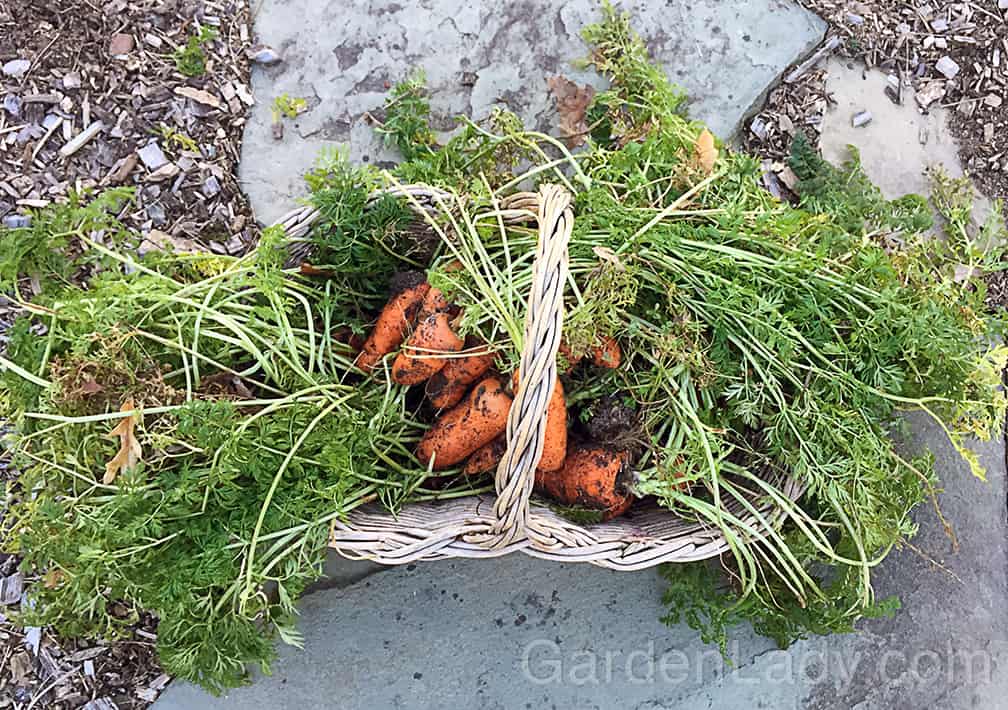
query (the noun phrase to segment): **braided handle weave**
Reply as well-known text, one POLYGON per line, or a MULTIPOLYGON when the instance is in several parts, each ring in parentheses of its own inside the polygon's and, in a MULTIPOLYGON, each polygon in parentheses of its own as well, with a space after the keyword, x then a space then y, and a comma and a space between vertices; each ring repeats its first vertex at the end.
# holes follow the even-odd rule
POLYGON ((490 536, 492 547, 503 547, 525 537, 535 472, 543 452, 547 410, 557 378, 556 357, 560 342, 564 315, 563 295, 568 273, 568 246, 574 222, 570 193, 557 185, 543 185, 539 191, 537 252, 533 267, 533 275, 524 328, 524 341, 520 360, 517 391, 509 413, 506 430, 507 449, 497 469, 495 479, 497 494, 494 510, 497 521, 490 536))

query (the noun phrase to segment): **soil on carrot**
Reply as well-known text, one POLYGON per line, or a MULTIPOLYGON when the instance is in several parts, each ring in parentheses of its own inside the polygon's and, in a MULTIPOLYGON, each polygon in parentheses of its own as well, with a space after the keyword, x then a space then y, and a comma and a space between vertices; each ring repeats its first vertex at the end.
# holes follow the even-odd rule
POLYGON ((608 443, 616 449, 630 452, 633 459, 639 454, 642 448, 642 436, 637 414, 634 408, 625 404, 621 398, 613 395, 607 395, 592 405, 587 419, 584 423, 583 428, 588 440, 608 443))

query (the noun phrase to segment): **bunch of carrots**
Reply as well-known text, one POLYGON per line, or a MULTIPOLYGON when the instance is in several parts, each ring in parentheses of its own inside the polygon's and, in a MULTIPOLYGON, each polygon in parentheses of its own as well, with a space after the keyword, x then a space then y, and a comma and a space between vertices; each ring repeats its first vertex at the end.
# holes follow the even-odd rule
MULTIPOLYGON (((389 299, 356 357, 355 365, 366 374, 372 374, 388 356, 395 354, 389 374, 395 384, 410 387, 424 385, 426 398, 436 414, 433 422, 414 450, 420 462, 436 472, 462 465, 462 474, 473 477, 495 471, 506 451, 505 429, 514 394, 519 386, 517 370, 509 378, 497 371, 498 353, 488 344, 472 337, 465 339, 457 333, 462 309, 447 300, 441 290, 431 286, 420 271, 399 272, 393 279, 389 299)), ((624 484, 630 461, 629 453, 593 441, 568 448, 568 415, 563 384, 558 377, 548 406, 544 447, 536 473, 536 489, 561 504, 597 512, 603 521, 627 512, 634 498, 624 484)), ((617 340, 607 337, 592 350, 592 365, 610 369, 619 367, 622 355, 617 340)), ((567 374, 580 362, 564 344, 560 353, 567 374)))

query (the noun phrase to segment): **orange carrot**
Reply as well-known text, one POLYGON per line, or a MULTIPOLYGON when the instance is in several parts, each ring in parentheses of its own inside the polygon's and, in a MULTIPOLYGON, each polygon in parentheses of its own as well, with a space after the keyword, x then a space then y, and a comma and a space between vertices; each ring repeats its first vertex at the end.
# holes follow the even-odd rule
POLYGON ((580 361, 582 357, 575 357, 572 350, 562 338, 559 345, 557 361, 559 373, 564 375, 568 375, 580 361))
POLYGON ((604 336, 601 340, 601 344, 592 348, 593 362, 596 366, 612 369, 618 368, 621 362, 621 349, 617 341, 613 338, 609 336, 604 336))
POLYGON ((399 384, 411 386, 422 383, 445 366, 448 360, 444 355, 461 351, 464 346, 464 340, 457 335, 452 328, 449 314, 445 312, 437 312, 427 316, 419 323, 403 349, 396 358, 392 367, 392 380, 399 384))
MULTIPOLYGON (((537 468, 546 471, 555 471, 563 466, 567 448, 567 411, 564 391, 562 383, 557 377, 547 410, 543 453, 537 468)), ((518 384, 518 370, 512 372, 512 391, 517 392, 518 384)))
POLYGON ((374 328, 364 344, 355 362, 356 366, 365 372, 371 372, 381 359, 400 345, 418 313, 429 288, 422 274, 418 272, 406 272, 394 278, 391 298, 383 309, 374 328))
POLYGON ((563 385, 557 377, 547 411, 543 451, 538 468, 548 472, 559 469, 563 466, 567 450, 567 411, 563 385))
POLYGON ((476 450, 469 458, 463 470, 464 475, 475 475, 495 471, 507 448, 506 438, 502 434, 489 443, 476 450))
POLYGON ((576 449, 569 454, 557 477, 560 482, 542 486, 562 503, 602 511, 604 520, 608 520, 625 512, 633 502, 633 495, 624 490, 620 480, 627 463, 627 454, 599 446, 590 446, 576 449))
POLYGON ((489 443, 504 431, 512 400, 499 380, 489 376, 476 385, 465 400, 442 415, 423 436, 417 447, 417 457, 426 466, 433 460, 433 469, 448 468, 464 460, 481 447, 489 443))
POLYGON ((487 351, 484 344, 469 342, 468 346, 476 348, 473 354, 462 357, 448 359, 440 370, 430 377, 426 385, 426 393, 432 405, 438 409, 444 409, 454 406, 463 398, 469 386, 490 369, 496 358, 496 353, 487 351))
POLYGON ((564 487, 563 474, 563 467, 552 471, 545 471, 541 469, 537 469, 535 473, 535 486, 545 494, 559 501, 562 501, 568 498, 564 487))
POLYGON ((332 278, 336 276, 336 272, 330 269, 327 269, 316 267, 307 262, 302 262, 300 266, 300 273, 303 275, 317 277, 332 278))
POLYGON ((430 287, 425 296, 417 319, 421 321, 430 316, 442 312, 447 312, 451 307, 441 290, 435 287, 430 287))

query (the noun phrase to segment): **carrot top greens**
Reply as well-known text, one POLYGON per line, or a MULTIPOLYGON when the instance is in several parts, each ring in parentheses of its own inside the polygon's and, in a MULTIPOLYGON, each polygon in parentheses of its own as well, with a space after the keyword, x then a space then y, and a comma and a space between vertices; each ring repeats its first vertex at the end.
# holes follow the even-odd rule
POLYGON ((610 337, 622 348, 620 367, 578 366, 563 381, 575 428, 585 426, 602 401, 632 412, 633 493, 652 497, 674 514, 722 528, 731 549, 718 562, 667 566, 669 621, 685 620, 722 645, 732 624, 746 619, 784 645, 807 633, 849 630, 858 619, 895 608, 872 594, 871 574, 878 562, 916 532, 910 512, 940 486, 928 454, 908 459, 893 444, 906 410, 936 420, 979 477, 985 475, 966 443, 1001 431, 1006 401, 998 386, 1008 349, 990 345, 1003 323, 984 311, 982 271, 1001 268, 1005 229, 998 212, 974 235, 961 185, 939 176, 935 203, 947 222, 948 240, 927 239, 931 211, 920 196, 886 201, 852 160, 834 168, 796 139, 791 165, 800 179, 798 205, 779 202, 760 188, 760 166, 752 157, 707 145, 698 159, 703 127, 683 115, 684 97, 651 61, 626 19, 605 5, 601 22, 584 29, 593 65, 612 82, 587 108, 585 144, 576 150, 500 108, 480 123, 463 118, 454 138, 438 144, 419 75, 392 91, 380 130, 405 158, 391 171, 351 166, 338 155, 326 155, 306 178, 322 218, 307 239, 289 240, 281 228, 266 229, 257 248, 242 257, 159 253, 133 256, 136 238, 115 218, 128 192, 117 191, 36 212, 31 228, 0 232, 0 285, 22 309, 0 363, 0 390, 15 463, 21 471, 4 524, 4 547, 22 554, 26 569, 47 574, 24 618, 75 634, 115 635, 146 609, 159 616, 158 648, 166 670, 217 691, 243 681, 245 663, 270 663, 273 634, 295 644, 294 600, 321 572, 329 523, 367 501, 388 507, 493 489, 488 480, 452 478, 436 487, 413 451, 432 419, 409 390, 390 381, 388 360, 366 378, 354 366, 353 338, 368 332, 395 272, 419 269, 462 310, 458 333, 490 344, 501 372, 510 372, 520 352, 536 237, 535 222, 506 207, 515 193, 549 182, 566 186, 576 201, 564 330, 571 356, 579 358, 610 337), (107 437, 123 416, 135 416, 142 461, 107 484, 101 478, 119 443, 107 437), (782 471, 801 482, 806 492, 795 502, 775 482, 782 471), (751 513, 754 498, 776 502, 780 524, 751 513), (424 199, 375 193, 418 182, 427 186, 424 199), (286 266, 292 253, 310 261, 322 278, 286 266), (131 396, 139 413, 119 411, 131 396))

